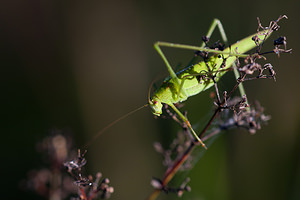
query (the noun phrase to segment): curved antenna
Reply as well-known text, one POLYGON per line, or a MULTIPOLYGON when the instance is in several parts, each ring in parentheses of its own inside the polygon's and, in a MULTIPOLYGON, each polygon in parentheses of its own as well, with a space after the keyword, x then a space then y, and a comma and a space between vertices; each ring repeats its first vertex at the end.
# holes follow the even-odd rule
POLYGON ((115 120, 109 124, 101 130, 96 134, 94 136, 91 140, 84 145, 82 149, 87 149, 91 144, 96 139, 101 135, 108 129, 120 121, 136 112, 148 106, 150 104, 146 104, 142 106, 138 108, 137 108, 126 114, 115 120))

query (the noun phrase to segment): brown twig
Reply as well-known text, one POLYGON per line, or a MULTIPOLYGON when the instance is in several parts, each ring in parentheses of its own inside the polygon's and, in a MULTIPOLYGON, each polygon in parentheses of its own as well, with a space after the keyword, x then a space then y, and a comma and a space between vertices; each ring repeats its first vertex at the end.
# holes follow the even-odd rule
MULTIPOLYGON (((167 185, 178 171, 183 164, 189 157, 192 152, 198 145, 199 141, 195 140, 192 140, 189 147, 187 148, 185 152, 173 165, 167 169, 161 182, 161 187, 163 188, 167 186, 167 185)), ((223 101, 219 104, 214 113, 206 125, 198 136, 203 140, 201 141, 205 141, 209 139, 215 135, 216 133, 208 135, 204 137, 205 134, 209 129, 212 124, 212 123, 218 115, 223 109, 225 107, 223 107, 227 100, 231 97, 234 92, 238 87, 244 80, 246 76, 246 74, 245 74, 237 80, 237 82, 233 88, 226 96, 223 101)), ((152 194, 148 197, 148 200, 152 200, 156 199, 159 194, 160 194, 162 190, 160 189, 155 189, 152 194)), ((217 86, 215 90, 218 90, 217 86)))
MULTIPOLYGON (((166 172, 165 173, 164 177, 162 180, 162 187, 165 187, 171 180, 177 172, 182 165, 188 158, 194 149, 194 148, 198 146, 197 144, 198 142, 194 140, 195 141, 191 141, 190 145, 186 150, 184 154, 176 161, 172 167, 168 168, 166 172)), ((215 112, 205 127, 201 132, 199 135, 199 136, 202 140, 202 137, 206 132, 221 109, 217 108, 215 111, 215 112)), ((148 197, 148 200, 153 200, 157 198, 161 191, 160 189, 155 189, 152 194, 148 197)), ((204 141, 210 138, 211 137, 206 137, 204 141)))
MULTIPOLYGON (((214 77, 217 75, 211 77, 214 82, 217 96, 217 102, 215 103, 217 106, 214 113, 206 125, 198 136, 204 141, 205 141, 217 134, 222 130, 231 127, 243 127, 244 123, 238 123, 241 122, 245 122, 251 134, 251 127, 253 126, 259 130, 260 124, 256 125, 255 117, 258 116, 255 110, 246 109, 244 108, 248 107, 246 96, 243 96, 241 101, 238 104, 238 113, 236 113, 235 105, 228 106, 227 102, 238 87, 241 83, 247 80, 252 80, 250 79, 245 79, 248 74, 252 75, 254 71, 260 71, 259 75, 254 79, 263 78, 268 78, 270 77, 275 79, 275 74, 276 74, 271 65, 266 65, 263 67, 255 62, 256 59, 263 58, 260 54, 261 48, 264 42, 268 36, 272 31, 277 31, 279 27, 277 22, 283 18, 288 18, 284 15, 275 20, 270 22, 269 27, 263 28, 258 17, 258 22, 259 26, 258 29, 269 30, 260 45, 258 41, 257 42, 258 37, 254 37, 253 39, 257 44, 257 52, 245 59, 246 64, 250 60, 250 64, 245 65, 243 68, 239 68, 240 72, 240 76, 237 80, 237 82, 230 92, 224 94, 224 98, 222 102, 221 101, 217 84, 214 77), (214 131, 204 137, 205 135, 220 112, 225 109, 233 109, 236 115, 236 118, 240 120, 235 121, 227 127, 220 127, 214 131), (264 75, 262 71, 268 68, 270 75, 264 75), (241 110, 247 110, 243 115, 241 110)), ((173 164, 174 165, 168 167, 165 173, 163 178, 153 192, 148 198, 148 200, 152 200, 156 199, 163 189, 167 187, 168 184, 184 163, 188 159, 195 147, 199 146, 199 141, 193 139, 188 147, 185 151, 173 164)), ((281 52, 289 53, 292 50, 286 50, 286 37, 281 37, 274 42, 275 48, 274 52, 278 54, 281 52), (279 45, 284 45, 284 49, 279 49, 279 45)), ((267 120, 268 117, 261 115, 267 120)), ((209 66, 207 65, 207 66, 209 70, 209 66)))

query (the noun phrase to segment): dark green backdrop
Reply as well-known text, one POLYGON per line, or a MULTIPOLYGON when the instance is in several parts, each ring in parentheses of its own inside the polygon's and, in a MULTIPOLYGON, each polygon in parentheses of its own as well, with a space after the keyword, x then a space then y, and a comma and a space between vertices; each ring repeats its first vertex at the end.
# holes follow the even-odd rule
MULTIPOLYGON (((29 170, 42 167, 40 154, 36 152, 35 144, 47 135, 54 127, 72 132, 78 147, 90 139, 94 134, 116 118, 147 102, 148 87, 153 79, 167 74, 164 64, 151 45, 158 40, 197 45, 201 42, 201 36, 205 34, 213 18, 219 18, 222 22, 229 39, 232 43, 256 31, 257 25, 256 17, 259 17, 265 26, 272 20, 283 14, 287 15, 290 19, 281 21, 281 30, 275 36, 286 35, 288 40, 288 47, 293 48, 293 54, 270 59, 277 73, 277 83, 270 80, 260 80, 245 84, 249 99, 258 99, 266 109, 266 113, 272 115, 272 121, 256 134, 252 136, 243 131, 232 132, 221 137, 214 143, 190 174, 192 191, 184 198, 213 200, 288 199, 295 200, 300 198, 299 135, 300 130, 299 77, 298 51, 299 43, 299 1, 193 1, 189 0, 183 1, 102 1, 59 1, 16 0, 0 2, 1 110, 1 199, 33 199, 38 197, 19 189, 20 180, 25 179, 29 170)), ((152 176, 161 177, 163 172, 160 156, 155 153, 152 146, 154 141, 162 141, 166 143, 176 131, 169 120, 155 120, 148 109, 144 109, 119 123, 104 134, 90 147, 88 154, 88 173, 100 171, 111 180, 111 184, 116 189, 111 199, 144 199, 151 191, 150 181, 152 176)), ((192 123, 201 122, 202 117, 208 119, 211 105, 207 92, 189 100, 186 106, 192 123)), ((168 50, 167 55, 172 63, 187 62, 191 55, 188 51, 168 50)), ((175 195, 163 196, 170 200, 175 195)))

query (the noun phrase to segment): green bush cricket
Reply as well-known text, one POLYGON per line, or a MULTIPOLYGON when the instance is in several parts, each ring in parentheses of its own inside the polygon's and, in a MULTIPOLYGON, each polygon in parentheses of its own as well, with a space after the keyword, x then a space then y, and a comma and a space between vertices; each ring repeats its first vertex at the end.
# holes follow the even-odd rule
MULTIPOLYGON (((271 21, 269 27, 262 27, 259 20, 259 26, 262 30, 239 41, 223 50, 217 49, 212 49, 205 47, 205 42, 203 42, 201 46, 195 46, 180 44, 165 42, 155 42, 154 47, 163 60, 170 74, 170 75, 154 93, 150 96, 150 91, 149 89, 148 103, 126 114, 109 124, 94 136, 95 139, 112 126, 121 120, 141 109, 149 105, 154 115, 159 116, 162 114, 162 104, 168 104, 180 117, 187 125, 190 130, 193 134, 197 142, 201 144, 206 149, 205 145, 193 129, 188 119, 178 110, 174 104, 185 101, 190 97, 200 93, 211 87, 227 72, 231 65, 235 66, 235 61, 239 58, 246 58, 250 56, 250 54, 243 54, 256 47, 259 53, 262 44, 271 34, 275 29, 276 31, 279 27, 276 23, 283 18, 288 18, 284 14, 274 21, 271 21), (161 49, 161 47, 166 47, 198 51, 215 54, 214 55, 205 60, 184 69, 176 73, 171 66, 161 49)), ((210 38, 214 30, 218 27, 223 41, 227 45, 227 37, 220 20, 214 19, 205 38, 210 38)), ((245 94, 242 83, 239 87, 241 95, 245 94)), ((239 73, 236 67, 234 67, 234 72, 237 79, 239 74, 239 73)), ((88 147, 90 143, 88 143, 83 147, 88 147)))
MULTIPOLYGON (((288 17, 284 16, 279 16, 278 20, 271 22, 269 27, 263 29, 263 30, 251 35, 228 47, 222 51, 218 50, 205 48, 205 41, 200 47, 187 45, 177 44, 165 42, 155 42, 154 47, 162 58, 171 76, 166 80, 163 83, 152 95, 149 99, 149 104, 153 114, 159 116, 162 112, 162 103, 169 105, 180 117, 187 125, 199 143, 206 149, 205 145, 201 140, 193 129, 188 119, 176 108, 174 104, 185 101, 189 97, 198 94, 211 87, 225 74, 227 69, 233 65, 236 59, 240 57, 246 57, 250 56, 244 53, 260 45, 262 43, 269 37, 280 19, 288 17), (216 54, 204 61, 202 61, 194 65, 190 66, 179 72, 175 73, 161 49, 160 47, 164 47, 177 48, 197 51, 201 51, 216 54), (206 80, 205 77, 212 77, 206 80)), ((222 24, 218 19, 214 19, 206 36, 209 38, 212 34, 215 28, 218 27, 224 42, 227 43, 227 39, 222 24)), ((236 77, 238 75, 237 68, 234 68, 236 77)), ((242 94, 243 89, 242 84, 240 89, 242 94)))

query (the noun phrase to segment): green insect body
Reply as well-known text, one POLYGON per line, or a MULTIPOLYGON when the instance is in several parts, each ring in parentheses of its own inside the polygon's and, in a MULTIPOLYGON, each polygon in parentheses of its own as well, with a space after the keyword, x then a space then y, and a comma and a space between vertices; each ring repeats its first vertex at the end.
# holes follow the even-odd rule
MULTIPOLYGON (((275 30, 276 30, 280 27, 276 24, 281 18, 288 18, 284 15, 278 18, 277 20, 270 23, 269 27, 263 28, 259 21, 259 27, 264 30, 247 37, 234 44, 222 51, 213 49, 205 48, 205 42, 200 46, 195 46, 163 42, 155 42, 154 47, 165 63, 170 75, 154 93, 151 98, 149 92, 147 104, 132 111, 112 122, 94 136, 96 138, 119 121, 141 109, 148 106, 151 108, 153 114, 159 116, 162 114, 163 103, 169 105, 185 123, 195 137, 194 144, 200 144, 206 149, 205 145, 193 129, 187 117, 178 110, 174 104, 185 101, 190 97, 198 94, 213 86, 228 70, 232 64, 233 65, 237 58, 250 57, 251 55, 244 53, 256 47, 257 47, 260 52, 261 45, 271 34, 275 30), (203 61, 188 67, 176 73, 174 71, 160 47, 164 47, 175 48, 198 51, 205 52, 213 54, 213 56, 204 59, 203 61)), ((227 43, 227 37, 223 28, 222 24, 219 19, 214 19, 206 35, 207 38, 210 38, 215 29, 218 28, 222 39, 225 44, 227 43)), ((241 94, 244 93, 243 85, 239 83, 239 87, 241 94)), ((238 76, 238 72, 236 68, 234 68, 235 75, 238 76)), ((277 41, 278 44, 283 43, 277 41)), ((85 147, 89 145, 88 143, 85 147)))
MULTIPOLYGON (((249 36, 234 44, 222 51, 204 48, 204 44, 200 47, 162 42, 158 42, 153 45, 162 58, 170 74, 170 77, 164 81, 162 85, 154 92, 151 98, 149 98, 149 105, 154 115, 159 116, 162 114, 163 103, 169 105, 180 117, 187 125, 198 142, 206 149, 205 145, 193 129, 188 119, 178 110, 174 104, 180 102, 187 100, 188 97, 198 94, 209 88, 225 74, 227 69, 233 64, 238 57, 248 57, 244 53, 259 45, 271 35, 272 31, 266 29, 264 30, 249 36), (215 53, 214 55, 204 61, 189 67, 177 73, 175 73, 161 49, 160 46, 193 50, 215 53), (252 40, 256 37, 255 41, 252 40)), ((218 19, 214 19, 211 27, 207 34, 208 38, 217 25, 224 41, 224 42, 228 42, 221 23, 218 19)))
MULTIPOLYGON (((198 94, 214 85, 212 78, 205 79, 205 75, 210 74, 215 74, 215 81, 217 81, 225 74, 227 69, 235 62, 237 56, 232 56, 233 51, 237 52, 238 54, 242 54, 256 47, 255 42, 251 39, 255 36, 258 36, 259 40, 258 39, 259 43, 266 39, 265 36, 268 30, 265 30, 258 33, 249 36, 225 49, 222 52, 222 54, 217 54, 209 58, 207 62, 202 61, 181 71, 175 74, 178 77, 169 78, 163 82, 163 83, 153 94, 150 101, 150 106, 152 110, 153 114, 159 116, 162 112, 162 103, 164 103, 172 106, 175 103, 186 101, 188 97, 198 94)), ((270 33, 266 36, 269 37, 270 33)))

